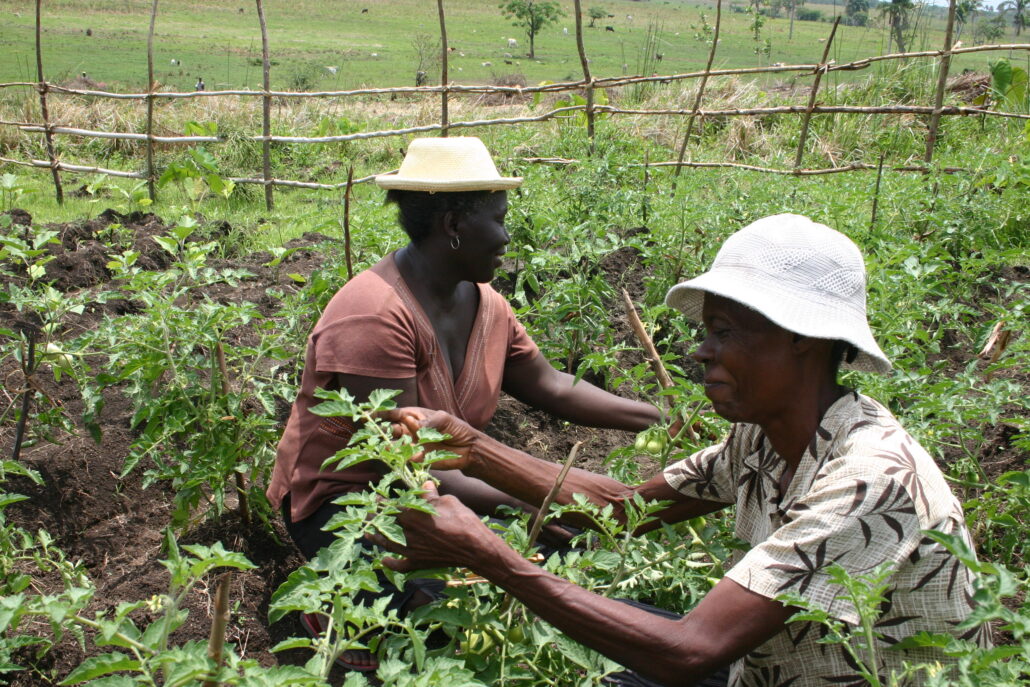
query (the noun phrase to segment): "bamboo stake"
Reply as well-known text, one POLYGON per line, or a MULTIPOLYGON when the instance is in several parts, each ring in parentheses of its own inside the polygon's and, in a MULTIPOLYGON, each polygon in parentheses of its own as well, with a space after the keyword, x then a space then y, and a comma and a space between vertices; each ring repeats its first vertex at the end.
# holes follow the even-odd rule
POLYGON ((60 177, 58 163, 55 153, 47 103, 47 96, 48 85, 44 79, 42 59, 41 34, 41 0, 36 0, 35 27, 35 34, 38 86, 44 135, 47 152, 50 162, 50 167, 55 187, 55 192, 57 203, 63 205, 63 190, 60 177))
POLYGON ((946 86, 950 67, 952 42, 956 10, 956 0, 950 0, 943 53, 940 59, 937 89, 935 95, 934 110, 929 123, 924 156, 924 163, 931 164, 937 137, 946 86))
POLYGON ((449 79, 448 72, 448 44, 443 0, 437 0, 441 39, 441 122, 440 126, 441 132, 441 137, 447 137, 449 117, 448 106, 449 79))
POLYGON ((584 76, 586 99, 586 107, 587 133, 589 141, 589 155, 593 154, 595 145, 594 140, 595 115, 594 110, 594 88, 589 66, 589 61, 586 56, 583 38, 582 15, 581 0, 574 0, 574 5, 577 47, 584 76))
POLYGON ((155 83, 153 65, 153 40, 158 4, 158 0, 153 0, 149 28, 147 46, 148 86, 146 132, 147 139, 146 148, 147 178, 148 196, 152 202, 156 201, 156 191, 154 165, 153 116, 154 99, 153 94, 155 83))
POLYGON ((808 133, 811 116, 815 106, 817 94, 821 79, 826 70, 829 52, 841 19, 839 14, 834 22, 831 32, 825 44, 823 53, 819 68, 817 68, 810 94, 808 106, 803 119, 797 152, 795 157, 794 168, 800 168, 808 133))
POLYGON ((568 473, 576 459, 580 448, 585 442, 577 441, 572 448, 553 484, 536 514, 530 529, 528 541, 523 555, 528 553, 535 544, 543 525, 550 507, 559 493, 568 473))
POLYGON ((351 244, 350 219, 350 208, 351 190, 353 183, 353 164, 349 169, 348 174, 348 178, 344 194, 344 224, 345 254, 348 280, 353 279, 352 251, 351 244))
POLYGON ((881 152, 877 169, 877 174, 874 192, 871 215, 870 226, 870 230, 875 229, 878 207, 878 205, 885 153, 881 152))
MULTIPOLYGON (((243 524, 249 526, 251 522, 250 512, 245 480, 243 476, 240 472, 234 470, 234 475, 239 501, 239 511, 243 524)), ((231 392, 231 388, 225 358, 223 345, 220 339, 216 344, 216 355, 221 381, 222 394, 228 399, 231 392)))
MULTIPOLYGON (((711 70, 719 40, 721 21, 721 0, 717 0, 716 12, 717 11, 712 44, 709 53, 704 74, 701 79, 695 99, 693 108, 688 120, 686 130, 678 157, 679 162, 683 162, 695 118, 699 110, 703 95, 711 70)), ((675 192, 675 185, 683 167, 677 166, 672 186, 672 192, 675 192)))
POLYGON ((22 442, 34 391, 33 387, 29 379, 35 368, 35 334, 29 330, 26 334, 28 338, 28 350, 22 365, 22 373, 26 380, 26 385, 22 392, 21 413, 16 424, 12 457, 12 461, 18 462, 22 442))
POLYGON ((652 341, 645 328, 627 291, 623 288, 621 292, 625 309, 632 328, 638 340, 644 348, 646 355, 660 385, 664 389, 671 389, 674 385, 652 341))
POLYGON ((266 209, 271 212, 274 208, 273 185, 270 183, 272 179, 270 157, 271 140, 270 121, 271 116, 270 73, 270 66, 269 47, 267 30, 263 7, 262 0, 255 0, 260 26, 262 42, 263 90, 263 109, 262 113, 263 121, 262 129, 263 133, 263 172, 266 209))
MULTIPOLYGON (((226 629, 230 620, 229 599, 229 584, 231 573, 226 571, 218 579, 215 595, 211 629, 209 637, 208 650, 208 656, 218 668, 222 666, 226 629)), ((215 687, 220 683, 214 680, 205 680, 202 687, 215 687)))

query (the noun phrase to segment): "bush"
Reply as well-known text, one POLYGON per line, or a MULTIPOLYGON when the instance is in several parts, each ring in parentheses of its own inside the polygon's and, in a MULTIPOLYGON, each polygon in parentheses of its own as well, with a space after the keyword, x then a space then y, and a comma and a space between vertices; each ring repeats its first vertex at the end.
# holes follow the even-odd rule
POLYGON ((865 27, 868 23, 868 14, 864 12, 860 12, 844 17, 844 23, 849 26, 865 27))
POLYGON ((823 16, 821 11, 812 9, 806 9, 802 8, 797 11, 796 18, 801 21, 808 21, 817 22, 823 20, 823 16))

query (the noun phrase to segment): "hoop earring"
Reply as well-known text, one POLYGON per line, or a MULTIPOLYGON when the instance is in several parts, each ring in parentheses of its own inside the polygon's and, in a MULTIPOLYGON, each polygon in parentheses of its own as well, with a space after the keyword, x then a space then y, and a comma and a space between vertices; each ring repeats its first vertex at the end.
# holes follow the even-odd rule
POLYGON ((450 241, 450 247, 455 251, 460 248, 460 238, 457 234, 452 237, 450 241))

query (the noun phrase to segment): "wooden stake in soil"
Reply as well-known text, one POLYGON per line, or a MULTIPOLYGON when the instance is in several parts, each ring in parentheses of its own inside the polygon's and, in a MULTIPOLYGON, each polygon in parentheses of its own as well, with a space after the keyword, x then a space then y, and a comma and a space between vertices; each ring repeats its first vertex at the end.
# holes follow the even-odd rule
POLYGON ((627 291, 623 288, 621 292, 625 309, 634 333, 644 349, 651 367, 663 389, 668 389, 674 386, 650 337, 647 333, 627 291))
MULTIPOLYGON (((693 124, 701 103, 703 94, 709 77, 719 41, 721 22, 721 0, 717 0, 717 11, 712 44, 704 73, 699 84, 692 111, 688 119, 686 130, 678 157, 678 162, 683 163, 687 146, 692 132, 693 124)), ((675 170, 672 191, 675 191, 676 180, 680 174, 683 167, 678 165, 675 170)))
POLYGON ((586 107, 585 111, 587 123, 587 133, 590 143, 589 154, 593 155, 594 147, 594 122, 595 118, 594 107, 594 88, 589 66, 589 62, 586 56, 583 38, 581 0, 574 0, 574 5, 577 47, 583 72, 586 96, 586 107))
POLYGON ((883 167, 885 156, 885 152, 881 152, 877 169, 877 175, 875 184, 870 223, 870 230, 874 230, 877 217, 878 203, 883 167))
POLYGON ((351 190, 353 182, 353 165, 349 168, 347 182, 344 195, 344 227, 345 253, 348 280, 353 279, 352 251, 351 244, 350 219, 350 206, 351 190))
POLYGON ((35 368, 35 336, 33 332, 26 332, 28 339, 28 347, 26 356, 22 364, 22 372, 26 382, 25 387, 22 392, 21 413, 15 428, 14 445, 12 455, 12 460, 18 462, 29 411, 31 406, 32 395, 34 391, 32 386, 29 382, 29 377, 35 368))
POLYGON ((46 147, 50 163, 50 167, 55 186, 55 193, 58 204, 63 204, 63 191, 59 171, 59 166, 53 146, 53 136, 49 118, 47 100, 48 85, 44 79, 42 60, 41 37, 41 0, 36 0, 36 20, 35 31, 38 86, 46 147))
MULTIPOLYGON (((219 668, 222 664, 226 629, 230 620, 229 601, 229 584, 231 573, 227 571, 218 578, 214 602, 214 606, 208 648, 208 656, 219 668)), ((219 683, 213 680, 207 680, 203 682, 203 687, 216 687, 219 683)))
POLYGON ((263 85, 263 125, 262 129, 263 135, 263 172, 266 208, 269 212, 274 209, 274 202, 270 158, 270 114, 271 108, 270 83, 270 68, 269 45, 266 24, 263 9, 262 0, 256 0, 257 13, 259 19, 262 41, 263 85))
POLYGON ((153 156, 154 152, 153 127, 153 115, 154 101, 153 94, 155 84, 153 66, 153 40, 158 4, 158 0, 153 0, 149 27, 147 47, 148 86, 146 132, 147 137, 146 150, 147 178, 148 196, 152 202, 156 201, 155 173, 153 156))
POLYGON ((934 111, 930 119, 923 162, 929 164, 932 160, 937 137, 947 80, 950 67, 953 33, 956 10, 956 0, 950 0, 943 52, 940 58, 938 80, 935 96, 934 111))
POLYGON ((822 76, 828 69, 827 58, 842 16, 837 15, 829 36, 825 44, 821 61, 816 70, 807 108, 803 119, 798 148, 794 164, 794 169, 800 169, 812 113, 816 103, 816 97, 822 76))
MULTIPOLYGON (((239 512, 243 524, 249 526, 251 521, 245 478, 240 472, 234 470, 234 474, 235 482, 238 494, 239 512)), ((231 387, 225 360, 224 349, 220 340, 216 344, 216 355, 221 381, 222 394, 228 399, 231 392, 231 387)))
POLYGON ((579 441, 574 444, 555 481, 540 507, 531 525, 527 544, 524 554, 528 554, 529 550, 534 546, 542 528, 545 519, 551 505, 557 496, 573 464, 584 441, 579 441))
POLYGON ((448 65, 448 45, 446 29, 445 14, 443 0, 437 0, 441 39, 441 85, 443 89, 441 93, 441 137, 448 137, 448 131, 449 117, 448 108, 448 90, 449 86, 448 65))

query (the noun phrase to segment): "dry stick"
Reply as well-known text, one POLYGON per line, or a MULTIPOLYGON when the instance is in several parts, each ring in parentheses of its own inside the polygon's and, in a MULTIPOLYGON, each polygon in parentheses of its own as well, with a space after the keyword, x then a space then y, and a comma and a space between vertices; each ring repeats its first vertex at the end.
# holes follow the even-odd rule
MULTIPOLYGON (((703 95, 711 70, 719 40, 721 21, 721 0, 717 0, 717 12, 712 43, 704 73, 699 84, 693 107, 687 123, 686 131, 679 152, 678 161, 683 162, 695 118, 699 110, 703 95)), ((671 191, 675 192, 676 181, 681 173, 682 166, 677 166, 671 191)))
POLYGON ((344 228, 345 254, 348 280, 352 279, 353 275, 352 255, 350 225, 350 208, 351 190, 353 183, 353 165, 349 168, 347 182, 344 194, 344 228))
POLYGON ((648 335, 627 291, 623 288, 621 292, 626 312, 629 318, 630 324, 639 341, 644 348, 650 364, 659 382, 663 389, 668 389, 674 386, 649 335, 648 335))
POLYGON ((956 10, 956 0, 950 0, 948 18, 946 29, 944 49, 940 61, 937 88, 935 96, 934 111, 930 119, 923 162, 929 164, 932 160, 937 137, 947 79, 950 67, 953 33, 956 10))
POLYGON ((573 446, 550 490, 543 501, 531 525, 527 544, 523 554, 528 554, 534 545, 540 533, 550 507, 559 493, 568 473, 572 466, 584 441, 577 441, 573 446))
POLYGON ((441 38, 441 133, 441 137, 448 137, 448 124, 449 120, 448 105, 449 80, 448 71, 448 45, 443 0, 437 0, 441 38))
POLYGON ((50 167, 55 186, 55 193, 58 204, 63 204, 63 191, 59 171, 59 165, 55 153, 46 97, 48 85, 44 79, 41 42, 41 0, 36 0, 36 18, 35 33, 38 86, 46 147, 50 163, 50 167))
POLYGON ((842 16, 838 15, 834 22, 831 32, 825 44, 822 58, 819 66, 816 70, 807 108, 803 119, 799 142, 794 164, 795 169, 800 168, 808 132, 811 116, 814 109, 818 90, 822 76, 826 71, 829 52, 842 16))
MULTIPOLYGON (((239 510, 242 522, 249 527, 251 521, 250 512, 246 489, 246 484, 243 476, 239 471, 233 470, 238 494, 239 504, 239 510)), ((217 362, 221 379, 221 385, 223 394, 227 400, 231 390, 222 342, 219 340, 216 344, 216 354, 217 362)))
POLYGON ((154 151, 153 128, 153 110, 154 102, 153 93, 154 89, 153 54, 153 40, 158 4, 158 0, 153 0, 149 29, 147 47, 148 85, 146 132, 147 137, 146 152, 148 194, 151 201, 156 201, 155 173, 153 155, 154 151))
POLYGON ((257 13, 259 19, 262 41, 263 83, 263 123, 262 130, 264 139, 263 144, 263 171, 266 207, 267 211, 273 211, 274 205, 273 190, 270 159, 271 136, 270 125, 271 100, 270 91, 270 63, 268 37, 263 8, 262 0, 256 0, 257 13))
POLYGON ((870 225, 870 231, 874 230, 876 222, 880 189, 883 169, 883 165, 885 156, 885 152, 881 152, 877 169, 877 174, 874 192, 874 196, 872 206, 870 225))
POLYGON ((586 107, 587 133, 589 141, 589 155, 593 154, 595 146, 594 133, 595 116, 594 111, 594 88, 589 66, 589 62, 586 56, 583 38, 581 0, 574 0, 574 5, 577 46, 584 77, 586 96, 586 107))
POLYGON ((35 335, 30 330, 28 334, 28 351, 22 367, 22 372, 27 382, 22 394, 21 414, 16 425, 12 461, 18 461, 31 402, 33 391, 32 384, 28 382, 30 376, 35 366, 35 335))
MULTIPOLYGON (((229 583, 231 572, 226 572, 219 577, 215 595, 211 629, 208 646, 208 656, 218 668, 222 665, 226 629, 230 619, 229 602, 229 583)), ((214 680, 205 680, 202 687, 216 687, 219 683, 214 680)))

